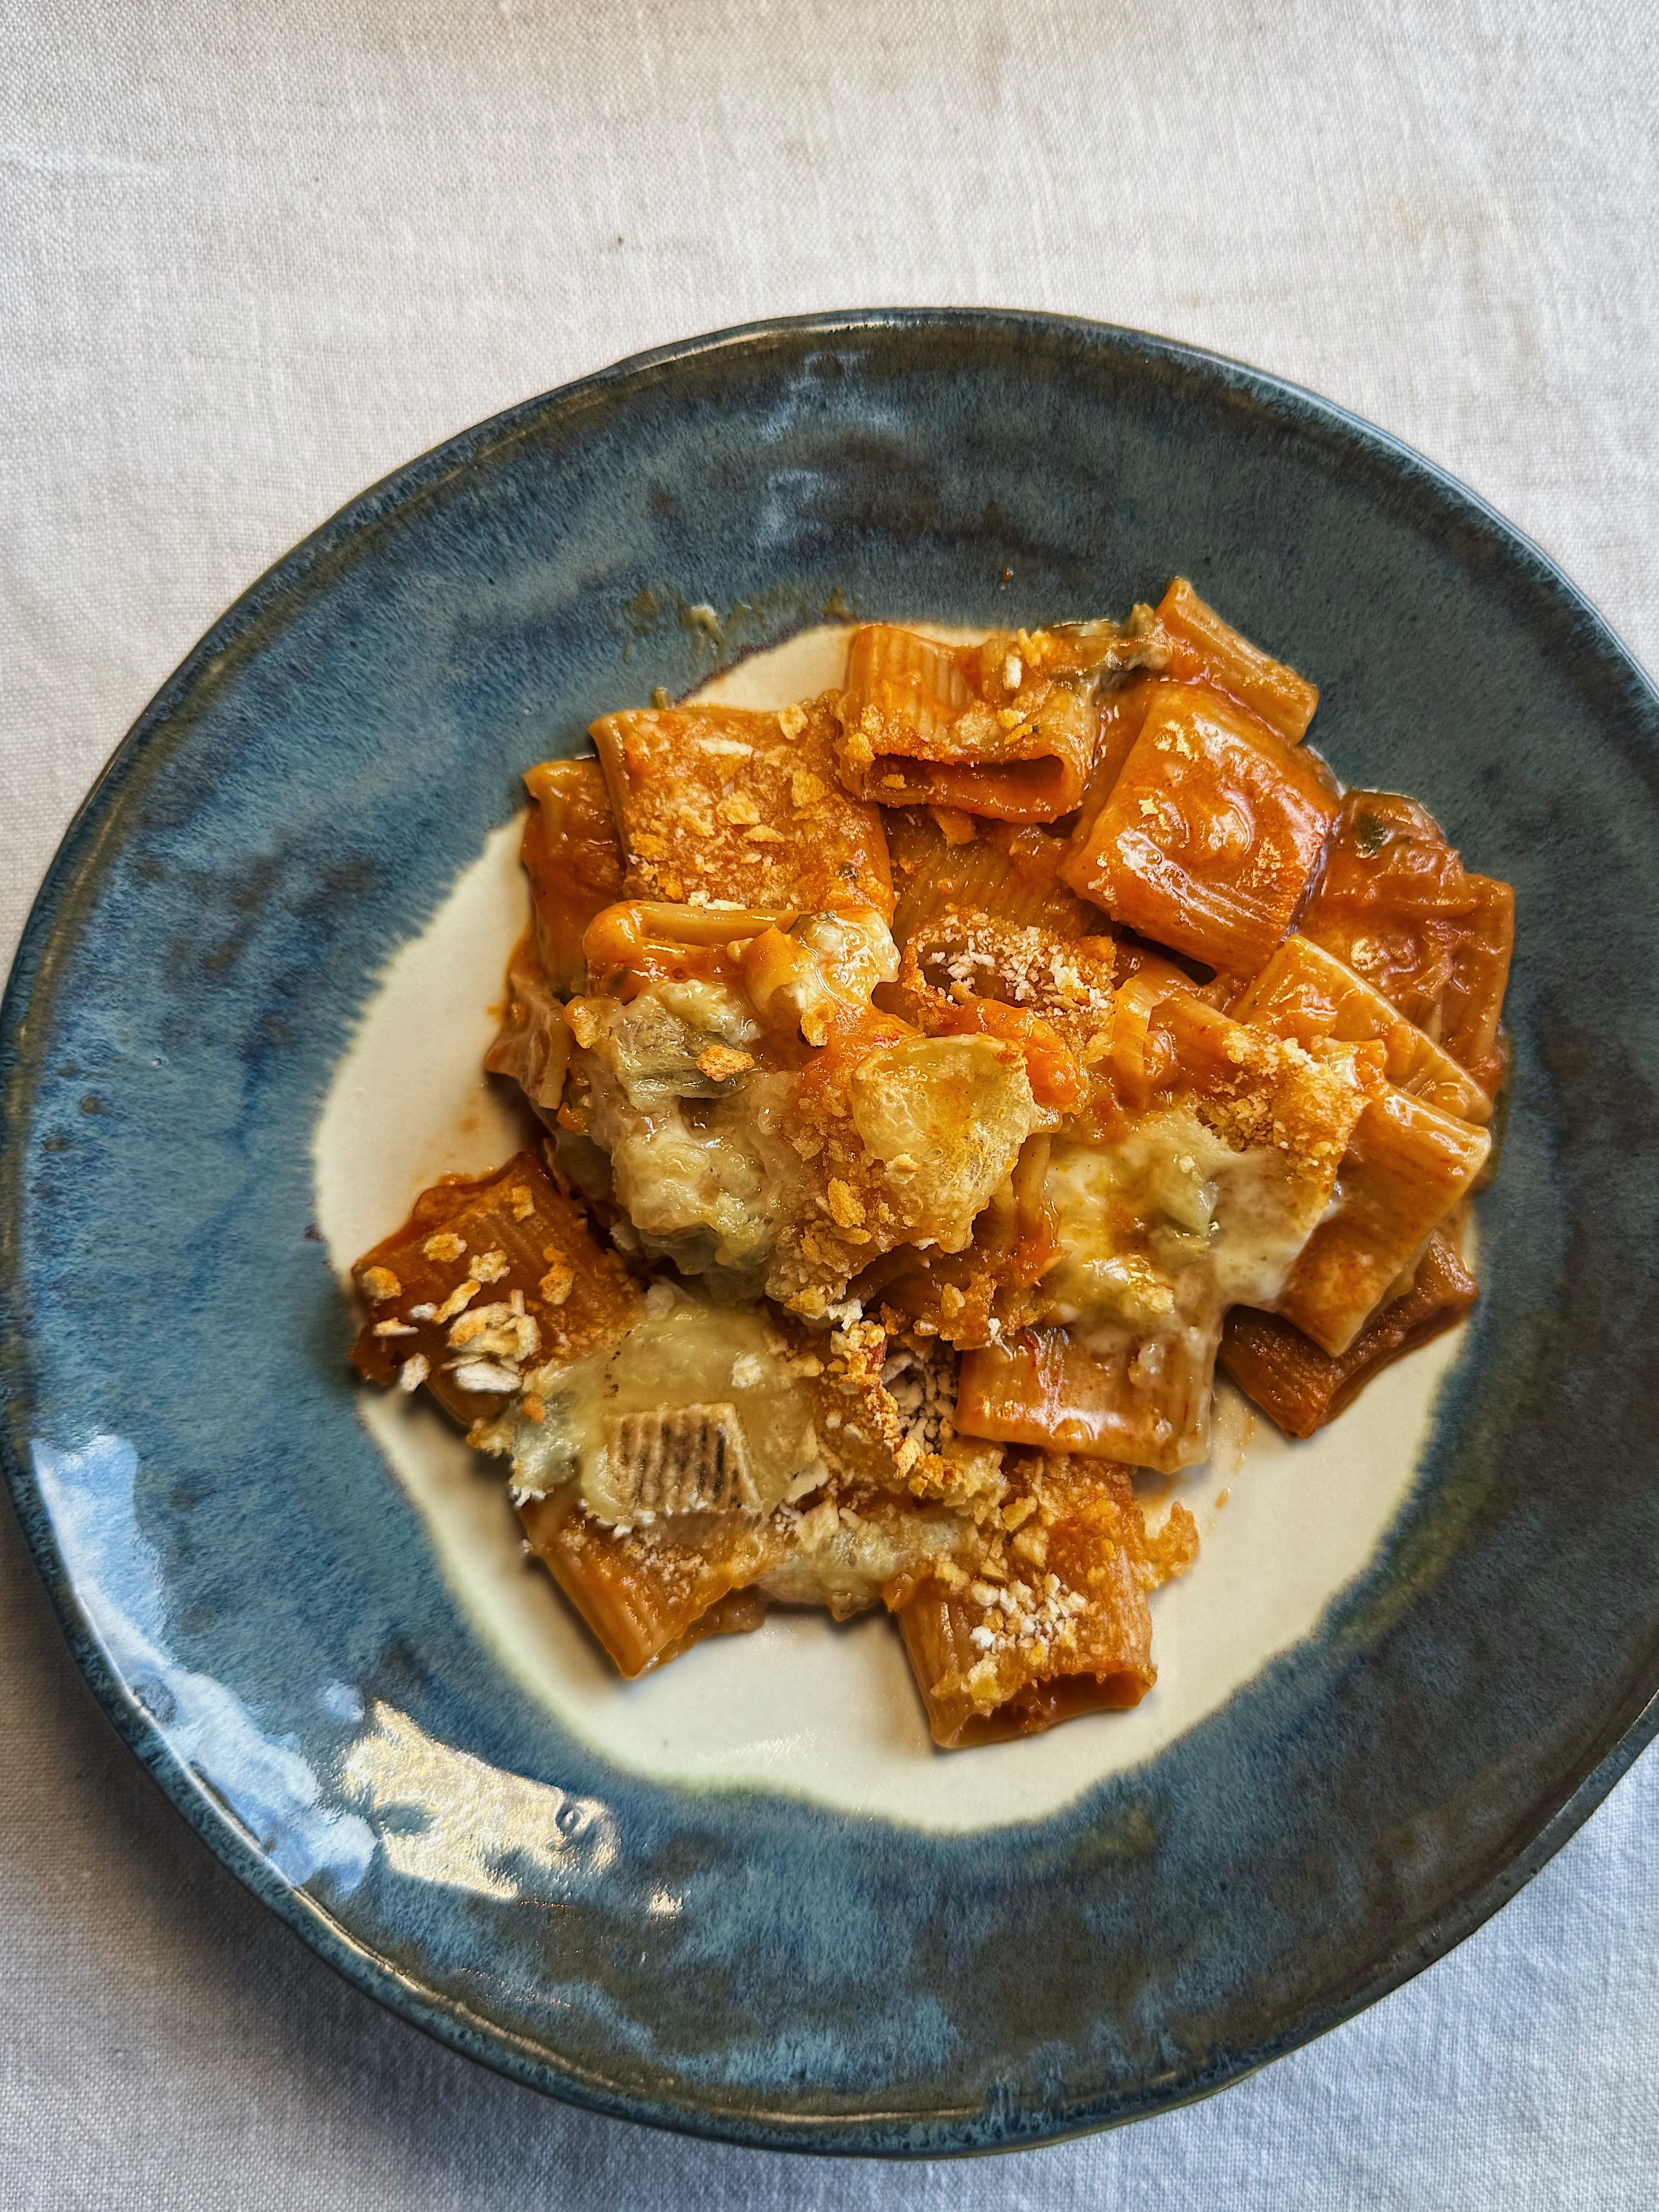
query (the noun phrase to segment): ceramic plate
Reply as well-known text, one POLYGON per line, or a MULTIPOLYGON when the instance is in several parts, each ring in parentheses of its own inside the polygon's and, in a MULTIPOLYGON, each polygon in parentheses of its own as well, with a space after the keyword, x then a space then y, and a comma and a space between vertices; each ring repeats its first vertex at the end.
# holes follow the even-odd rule
POLYGON ((1659 1376, 1657 697, 1602 623, 1535 549, 1431 465, 1332 406, 1252 371, 1135 333, 1022 315, 884 312, 761 326, 647 356, 482 425, 368 492, 254 586, 142 717, 70 830, 32 918, 4 1010, 3 1377, 7 1474, 77 1656, 116 1724, 221 1857, 343 1972, 415 2021, 522 2080, 610 2112, 771 2146, 920 2154, 1005 2145, 1132 2117, 1210 2091, 1352 2013, 1456 1942, 1557 1848, 1653 1731, 1659 1670, 1659 1492, 1648 1411, 1659 1376), (518 1543, 500 1480, 429 1413, 354 1385, 341 1270, 435 1172, 504 1158, 513 1131, 477 1067, 524 896, 514 862, 519 772, 659 685, 774 704, 832 675, 844 620, 869 614, 966 630, 1119 610, 1177 573, 1322 687, 1316 740, 1344 778, 1419 794, 1477 867, 1516 884, 1516 1089, 1503 1171, 1478 1214, 1483 1297, 1468 1327, 1393 1370, 1328 1431, 1291 1447, 1224 1397, 1215 1458, 1179 1480, 1205 1537, 1197 1570, 1153 1601, 1158 1686, 1133 1713, 1094 1715, 1029 1743, 935 1753, 888 1625, 784 1613, 631 1686, 616 1680, 518 1543))

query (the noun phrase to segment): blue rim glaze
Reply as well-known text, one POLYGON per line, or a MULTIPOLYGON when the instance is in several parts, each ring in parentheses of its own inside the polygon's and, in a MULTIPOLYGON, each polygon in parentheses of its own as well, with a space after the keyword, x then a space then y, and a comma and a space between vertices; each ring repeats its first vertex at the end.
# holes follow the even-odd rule
POLYGON ((422 2027, 520 2080, 610 2113, 772 2148, 916 2156, 1005 2147, 1124 2120, 1207 2094, 1349 2016, 1461 1941, 1560 1847, 1659 1727, 1659 1504, 1638 1420, 1652 1313, 1659 1036, 1633 984, 1659 951, 1655 690, 1601 620, 1538 549, 1421 457, 1319 398, 1244 367, 1139 333, 1036 315, 890 310, 763 324, 646 354, 471 429, 365 493, 264 575, 198 645, 134 727, 71 824, 29 921, 1 1015, 3 1462, 21 1522, 77 1660, 112 1722, 220 1858, 343 1973, 422 2027), (379 951, 411 930, 510 801, 511 769, 574 738, 586 706, 708 672, 656 570, 613 562, 602 648, 580 657, 613 539, 695 580, 724 574, 735 644, 760 644, 812 617, 842 576, 901 596, 886 545, 915 549, 901 575, 941 615, 994 620, 1005 556, 1025 616, 1097 611, 1132 552, 1142 591, 1182 566, 1242 622, 1321 678, 1321 739, 1350 781, 1398 781, 1443 811, 1474 862, 1522 883, 1518 1091, 1508 1161, 1482 1220, 1493 1272, 1409 1506, 1372 1567, 1301 1645, 1165 1752, 1052 1820, 975 1838, 931 1837, 748 1792, 677 1792, 619 1773, 533 1711, 472 1647, 332 1375, 338 1301, 303 1227, 307 1119, 379 951), (532 1790, 523 1838, 471 1893, 404 1879, 391 1840, 441 1816, 416 1805, 374 1824, 341 1776, 362 1734, 364 1691, 416 1733, 532 1790), (411 765, 448 775, 453 820, 408 798, 374 714, 407 651, 411 765), (676 1885, 686 1919, 635 1975, 642 1885, 676 1885), (209 1404, 209 1354, 225 1331, 252 1406, 209 1404), (230 1218, 274 1257, 264 1334, 230 1218), (645 520, 629 502, 629 458, 661 467, 645 520), (544 724, 550 633, 574 672, 544 724), (1185 559, 1167 558, 1164 494, 1185 515, 1185 559), (311 1676, 337 1636, 342 1665, 317 1705, 311 1676), (1090 499, 1115 502, 1090 563, 1090 499), (772 507, 744 510, 763 450, 772 507), (1051 532, 1033 487, 1073 506, 1051 532), (483 727, 476 793, 458 775, 483 727), (1259 566, 1226 560, 1260 532, 1259 566))

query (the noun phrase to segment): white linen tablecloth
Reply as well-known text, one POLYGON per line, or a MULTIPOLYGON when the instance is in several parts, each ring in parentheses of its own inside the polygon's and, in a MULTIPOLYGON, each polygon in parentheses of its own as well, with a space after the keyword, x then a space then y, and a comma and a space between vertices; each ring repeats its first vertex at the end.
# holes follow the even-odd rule
MULTIPOLYGON (((1658 12, 1639 0, 15 0, 0 20, 0 935, 9 951, 69 814, 126 726, 210 620, 270 560, 361 487, 454 429, 634 349, 751 317, 853 304, 984 303, 1051 308, 1151 327, 1250 359, 1333 396, 1443 461, 1544 543, 1651 665, 1659 658, 1659 419, 1652 395, 1659 318, 1658 12)), ((106 1729, 67 1658, 8 1513, 0 1516, 0 2203, 14 2208, 605 2207, 1304 2208, 1651 2207, 1659 2195, 1659 1868, 1646 1844, 1659 1810, 1659 1761, 1648 1758, 1530 1888, 1448 1960, 1353 2023, 1210 2103, 1103 2137, 990 2161, 907 2169, 751 2154, 593 2119, 511 2086, 427 2041, 342 1984, 216 1866, 106 1729)))

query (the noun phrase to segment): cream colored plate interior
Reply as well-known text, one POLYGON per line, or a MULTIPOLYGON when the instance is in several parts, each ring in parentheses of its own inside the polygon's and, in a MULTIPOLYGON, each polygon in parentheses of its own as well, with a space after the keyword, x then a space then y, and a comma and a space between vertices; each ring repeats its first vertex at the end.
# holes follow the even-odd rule
MULTIPOLYGON (((939 1830, 969 1830, 1052 1814, 1102 1778, 1143 1760, 1215 1709, 1274 1656, 1312 1632, 1333 1597, 1364 1570, 1408 1491, 1442 1381, 1459 1347, 1456 1332, 1386 1372, 1348 1414, 1306 1443, 1290 1444, 1224 1383, 1218 1393, 1216 1454, 1172 1486, 1197 1517, 1203 1548, 1193 1572, 1152 1599, 1158 1686, 1133 1711, 1091 1716, 1033 1740, 945 1754, 933 1750, 896 1630, 882 1616, 837 1626, 820 1613, 775 1612, 756 1634, 705 1643, 657 1675, 623 1683, 540 1569, 525 1560, 498 1463, 478 1457, 430 1407, 365 1389, 361 1414, 426 1525, 442 1570, 479 1634, 527 1691, 611 1759, 667 1783, 764 1787, 939 1830)), ((520 1127, 480 1073, 508 951, 527 914, 516 820, 458 878, 424 931, 392 957, 334 1077, 314 1140, 318 1220, 343 1283, 354 1257, 402 1221, 416 1192, 442 1171, 482 1171, 500 1164, 521 1139, 520 1127)), ((697 696, 763 708, 809 696, 840 680, 846 631, 811 630, 714 680, 697 696)))

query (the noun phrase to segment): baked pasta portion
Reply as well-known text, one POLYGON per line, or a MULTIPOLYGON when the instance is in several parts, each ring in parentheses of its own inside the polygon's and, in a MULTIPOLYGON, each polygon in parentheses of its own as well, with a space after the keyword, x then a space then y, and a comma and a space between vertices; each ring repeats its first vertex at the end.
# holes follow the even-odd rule
POLYGON ((505 1019, 486 1062, 522 1102, 524 1149, 490 1176, 441 1180, 354 1270, 366 1317, 352 1357, 370 1381, 432 1396, 505 1471, 526 1542, 625 1676, 659 1668, 702 1638, 753 1629, 775 1603, 894 1613, 936 1743, 951 1748, 1036 1732, 1084 1711, 1133 1706, 1155 1683, 1150 1595, 1195 1559, 1196 1526, 1178 1499, 1149 1522, 1144 1474, 1170 1479, 1206 1457, 1217 1365, 1292 1437, 1333 1419, 1383 1366, 1464 1317, 1477 1294, 1462 1243, 1472 1194, 1489 1175, 1507 1060, 1501 1018, 1514 927, 1509 886, 1467 871, 1431 816, 1405 794, 1345 790, 1306 738, 1318 693, 1176 581, 1127 617, 1015 629, 964 647, 887 623, 851 630, 841 686, 772 713, 693 703, 622 708, 592 725, 593 754, 532 766, 522 847, 532 921, 507 962, 505 1019))

